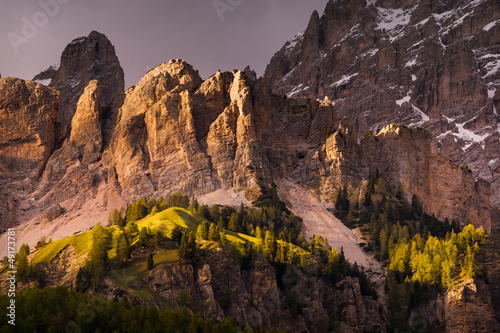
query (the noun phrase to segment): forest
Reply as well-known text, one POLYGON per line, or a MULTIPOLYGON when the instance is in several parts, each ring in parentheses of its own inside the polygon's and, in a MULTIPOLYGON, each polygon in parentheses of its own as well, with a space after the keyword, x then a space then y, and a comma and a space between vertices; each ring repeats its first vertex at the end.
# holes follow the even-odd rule
POLYGON ((388 319, 389 331, 394 331, 398 328, 412 329, 407 322, 411 310, 441 293, 452 289, 462 280, 470 279, 483 274, 482 269, 476 263, 475 257, 486 238, 486 231, 476 228, 468 221, 446 220, 440 221, 433 215, 426 214, 418 197, 413 194, 410 204, 405 198, 401 185, 394 187, 387 186, 377 171, 371 173, 366 188, 363 201, 352 204, 346 186, 340 188, 336 197, 335 212, 348 227, 360 227, 368 240, 361 244, 365 251, 373 252, 378 259, 386 265, 388 273, 385 288, 389 298, 388 307, 388 319))
MULTIPOLYGON (((159 249, 175 244, 180 260, 195 267, 201 265, 207 244, 221 247, 230 254, 243 271, 252 267, 255 256, 265 256, 276 270, 276 278, 280 288, 286 289, 282 279, 287 267, 296 267, 308 276, 314 276, 327 282, 333 287, 349 275, 359 280, 362 295, 377 299, 378 295, 363 268, 346 261, 343 249, 330 248, 326 239, 316 235, 307 242, 301 234, 302 220, 293 214, 278 197, 275 185, 261 187, 261 195, 248 207, 209 206, 199 204, 196 199, 177 193, 164 198, 142 198, 128 205, 126 209, 112 211, 106 227, 98 223, 90 233, 91 242, 88 258, 76 275, 72 291, 57 289, 29 289, 20 294, 28 300, 42 296, 36 293, 46 293, 49 298, 65 297, 73 302, 89 304, 94 301, 83 293, 99 293, 102 281, 110 267, 126 267, 133 262, 132 253, 142 249, 150 251, 145 269, 152 270, 156 262, 151 249, 159 249), (142 220, 174 207, 183 208, 195 215, 198 221, 191 230, 174 223, 172 229, 140 227, 142 220), (235 241, 234 236, 245 235, 244 241, 235 241)), ((386 285, 389 301, 387 316, 389 330, 406 326, 409 312, 421 303, 454 286, 457 280, 471 278, 482 273, 474 258, 486 236, 484 231, 466 223, 461 231, 459 221, 441 221, 425 213, 417 197, 413 196, 411 204, 407 202, 400 186, 391 188, 374 172, 370 176, 363 202, 353 202, 346 187, 339 189, 335 203, 336 213, 349 227, 361 227, 366 237, 366 243, 360 244, 365 251, 371 252, 386 265, 388 272, 386 285)), ((162 322, 177 318, 178 324, 196 327, 199 332, 204 332, 203 326, 214 332, 236 329, 229 320, 218 323, 209 322, 197 315, 191 316, 179 307, 175 310, 160 310, 150 316, 165 318, 162 322)), ((16 256, 19 281, 41 288, 45 287, 47 276, 42 263, 28 262, 30 248, 24 243, 16 256)), ((130 311, 140 311, 142 316, 136 316, 140 328, 147 324, 147 313, 155 311, 116 301, 113 305, 107 304, 105 309, 116 307, 112 314, 130 311)), ((301 314, 301 308, 291 294, 287 307, 294 317, 301 314)), ((68 313, 66 317, 53 324, 73 321, 82 326, 76 314, 68 313)), ((51 244, 43 239, 37 246, 38 251, 51 244)), ((99 314, 91 324, 99 326, 99 314)), ((38 325, 26 319, 25 325, 38 325)), ((115 326, 105 331, 122 330, 115 326)))
MULTIPOLYGON (((154 306, 146 307, 131 303, 126 300, 119 302, 99 297, 87 295, 61 287, 38 289, 34 288, 25 291, 16 298, 16 312, 17 316, 16 327, 7 323, 8 317, 4 316, 0 318, 0 333, 19 332, 119 332, 133 333, 148 332, 163 332, 167 333, 178 332, 222 333, 241 332, 277 332, 279 331, 256 330, 249 327, 241 329, 230 318, 217 322, 204 318, 198 314, 191 314, 189 310, 182 306, 175 310, 165 309, 158 310, 154 306)), ((5 295, 0 295, 0 307, 6 308, 9 303, 9 298, 5 295)))

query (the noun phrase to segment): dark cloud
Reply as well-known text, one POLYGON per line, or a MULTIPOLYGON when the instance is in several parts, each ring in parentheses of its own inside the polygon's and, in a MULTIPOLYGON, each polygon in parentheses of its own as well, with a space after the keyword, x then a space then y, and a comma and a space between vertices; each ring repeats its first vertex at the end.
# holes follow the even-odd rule
POLYGON ((261 75, 272 56, 286 41, 305 28, 313 9, 322 11, 327 0, 218 0, 219 10, 215 9, 214 0, 148 0, 144 1, 104 0, 2 0, 0 15, 0 73, 4 76, 13 76, 29 79, 42 70, 57 62, 64 47, 74 38, 87 35, 94 29, 106 34, 116 48, 117 54, 125 71, 127 86, 134 85, 148 69, 174 58, 183 58, 199 70, 204 79, 219 70, 243 69, 248 64, 261 75), (23 28, 27 22, 39 24, 35 32, 23 28), (22 41, 16 39, 15 48, 9 38, 9 32, 11 39, 21 37, 22 41))

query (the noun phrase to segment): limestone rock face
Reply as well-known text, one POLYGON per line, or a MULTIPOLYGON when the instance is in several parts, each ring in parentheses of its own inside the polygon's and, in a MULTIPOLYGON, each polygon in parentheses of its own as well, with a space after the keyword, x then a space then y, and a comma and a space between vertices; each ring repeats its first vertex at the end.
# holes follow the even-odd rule
POLYGON ((27 175, 31 178, 35 178, 39 175, 48 159, 54 144, 54 129, 55 119, 57 115, 58 95, 54 90, 32 82, 7 77, 0 80, 0 119, 1 125, 0 140, 1 144, 0 151, 2 171, 27 175))
POLYGON ((379 135, 369 135, 361 143, 367 163, 373 171, 378 169, 384 179, 393 184, 402 184, 408 200, 411 201, 411 195, 416 194, 424 204, 424 210, 434 214, 438 219, 443 220, 447 217, 451 220, 455 218, 460 221, 469 219, 489 232, 498 231, 500 227, 500 222, 492 219, 492 208, 489 203, 491 191, 486 181, 474 178, 471 171, 464 167, 460 168, 443 156, 431 153, 431 135, 423 129, 410 129, 395 125, 389 125, 380 131, 379 135))
POLYGON ((152 70, 133 88, 127 92, 110 145, 112 161, 125 196, 130 198, 147 194, 151 194, 157 190, 188 192, 210 192, 214 187, 210 179, 209 162, 203 154, 197 141, 193 115, 194 103, 194 91, 201 83, 201 79, 196 71, 183 61, 176 60, 159 66, 152 70))
POLYGON ((0 227, 3 231, 8 223, 17 221, 16 213, 19 199, 25 192, 33 190, 33 185, 39 178, 49 158, 55 142, 55 125, 59 100, 57 91, 33 82, 8 77, 0 79, 0 196, 2 200, 0 207, 0 227))
POLYGON ((99 101, 102 108, 109 106, 117 94, 123 93, 124 89, 124 74, 113 46, 106 36, 93 30, 88 36, 77 38, 67 45, 60 58, 60 65, 56 71, 50 69, 39 74, 33 79, 51 79, 50 86, 54 88, 60 92, 60 104, 58 117, 57 121, 58 125, 58 139, 60 143, 69 136, 72 119, 76 111, 78 100, 91 80, 97 80, 101 85, 101 90, 99 101))
POLYGON ((500 4, 496 0, 461 1, 413 0, 356 0, 352 1, 329 1, 322 17, 314 12, 305 31, 298 34, 275 54, 266 69, 265 76, 273 92, 291 97, 299 96, 322 99, 326 96, 333 100, 336 113, 341 117, 348 116, 360 136, 367 131, 378 131, 390 123, 424 127, 431 132, 437 151, 449 158, 457 165, 467 164, 475 176, 487 180, 492 186, 492 204, 500 206, 500 164, 499 102, 500 68, 498 64, 500 53, 500 4))
POLYGON ((81 153, 83 156, 83 163, 90 163, 96 161, 102 151, 103 145, 103 140, 101 126, 101 111, 99 99, 101 91, 101 86, 98 80, 92 80, 89 84, 81 96, 77 105, 77 109, 72 121, 70 141, 75 141, 82 150, 81 153))
POLYGON ((269 183, 281 176, 285 177, 296 171, 306 177, 308 173, 318 182, 320 175, 310 173, 308 166, 297 168, 303 160, 308 161, 313 157, 315 148, 319 147, 328 129, 338 123, 330 104, 309 100, 287 100, 270 93, 264 79, 255 80, 241 71, 217 73, 203 82, 191 66, 180 60, 173 60, 152 70, 133 88, 127 91, 125 100, 119 112, 117 123, 109 147, 103 154, 110 157, 110 163, 116 171, 118 181, 126 198, 148 195, 155 193, 163 195, 178 191, 198 195, 221 189, 235 188, 240 189, 257 188, 256 182, 258 177, 269 183))
POLYGON ((496 332, 500 331, 500 326, 495 318, 495 313, 493 310, 491 294, 489 289, 485 282, 478 279, 463 282, 452 290, 423 306, 414 310, 409 321, 421 327, 441 327, 442 331, 451 333, 468 332, 496 332))
POLYGON ((349 278, 341 282, 339 288, 335 288, 315 278, 308 278, 298 271, 293 273, 293 278, 289 277, 285 283, 290 284, 291 292, 296 294, 302 314, 294 318, 286 307, 287 295, 277 286, 276 270, 260 255, 256 257, 251 268, 241 270, 228 253, 219 249, 212 249, 204 252, 204 262, 196 272, 191 265, 181 265, 170 267, 159 267, 152 270, 146 280, 148 288, 165 299, 176 301, 183 290, 190 301, 190 310, 202 312, 205 316, 218 320, 232 316, 240 325, 250 325, 256 327, 278 327, 288 332, 322 332, 327 331, 329 315, 342 324, 341 332, 385 332, 384 328, 378 312, 376 302, 361 296, 358 280, 349 278), (200 299, 207 300, 201 304, 200 299), (230 306, 227 305, 230 298, 230 306), (348 310, 351 314, 347 315, 348 310))
POLYGON ((101 162, 103 152, 109 141, 118 116, 118 110, 123 101, 124 87, 123 73, 111 42, 103 35, 94 31, 87 36, 76 39, 65 48, 60 60, 60 65, 53 66, 36 76, 45 85, 9 78, 1 79, 0 116, 1 121, 0 172, 1 183, 0 224, 2 229, 10 222, 23 225, 18 235, 33 247, 43 234, 55 240, 107 220, 110 210, 124 205, 113 169, 108 169, 110 165, 101 162), (50 209, 58 207, 52 214, 50 209))

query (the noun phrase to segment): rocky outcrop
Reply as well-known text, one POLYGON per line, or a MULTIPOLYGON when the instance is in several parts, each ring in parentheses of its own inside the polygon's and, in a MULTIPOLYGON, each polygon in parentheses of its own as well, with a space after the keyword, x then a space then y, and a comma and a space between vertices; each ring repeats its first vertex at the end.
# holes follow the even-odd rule
POLYGON ((49 158, 55 144, 55 123, 57 116, 58 94, 55 90, 30 81, 28 81, 8 77, 0 79, 0 194, 3 202, 0 206, 0 225, 3 230, 8 224, 17 220, 18 203, 24 192, 33 190, 33 185, 39 178, 49 158))
POLYGON ((0 118, 2 129, 0 135, 2 166, 2 172, 16 173, 35 180, 39 175, 48 159, 53 148, 55 139, 54 126, 58 104, 58 95, 56 91, 33 82, 8 77, 0 80, 0 89, 2 93, 0 99, 0 118))
POLYGON ((101 90, 99 101, 102 108, 110 106, 117 94, 124 93, 124 74, 113 46, 106 36, 93 30, 88 36, 77 38, 67 45, 60 58, 60 64, 56 72, 51 68, 35 76, 34 80, 50 79, 50 87, 54 88, 60 92, 60 104, 57 122, 58 126, 58 140, 60 144, 69 136, 72 119, 76 111, 78 100, 91 80, 97 80, 101 85, 101 90))
POLYGON ((252 267, 242 270, 226 252, 219 249, 211 249, 204 252, 204 263, 195 267, 191 265, 159 266, 143 277, 149 289, 163 298, 176 304, 187 301, 189 308, 193 311, 199 311, 207 317, 218 320, 231 316, 242 326, 250 325, 254 327, 279 327, 288 332, 324 332, 328 330, 329 321, 336 321, 340 332, 384 332, 385 328, 379 315, 377 303, 370 298, 361 295, 359 284, 356 279, 348 278, 335 287, 315 278, 307 278, 298 270, 290 268, 290 274, 285 283, 290 289, 285 291, 278 286, 276 271, 265 258, 259 255, 255 258, 252 267), (296 297, 300 310, 294 316, 288 307, 291 297, 296 297))
POLYGON ((57 73, 58 67, 60 66, 56 65, 53 65, 55 66, 51 66, 47 69, 41 72, 33 77, 33 81, 38 82, 48 82, 47 86, 51 81, 54 78, 57 73))
POLYGON ((475 279, 462 282, 452 290, 425 305, 418 308, 412 312, 410 319, 410 324, 415 327, 422 329, 434 327, 440 327, 442 331, 451 333, 466 332, 500 332, 500 326, 498 322, 495 318, 495 314, 493 310, 491 294, 483 280, 475 279))
POLYGON ((71 123, 71 128, 70 141, 76 142, 80 149, 80 153, 83 157, 82 162, 86 164, 94 162, 99 158, 103 147, 103 141, 101 125, 101 113, 100 102, 101 86, 98 80, 92 80, 89 84, 81 96, 77 105, 77 109, 71 123))
POLYGON ((430 131, 439 152, 459 165, 468 165, 474 176, 487 180, 492 186, 492 204, 500 206, 499 155, 499 98, 500 72, 498 64, 500 39, 500 4, 495 0, 426 1, 410 0, 406 1, 356 0, 352 1, 329 1, 322 17, 314 12, 305 31, 297 35, 276 53, 266 69, 265 76, 272 90, 276 93, 293 97, 299 96, 322 99, 326 96, 333 100, 336 113, 341 117, 347 116, 361 137, 367 131, 377 131, 391 123, 425 127, 430 131))
POLYGON ((459 167, 445 157, 431 153, 432 140, 428 132, 420 128, 411 129, 396 125, 390 125, 382 129, 378 135, 368 135, 361 143, 366 163, 374 171, 378 169, 382 177, 390 184, 401 184, 408 200, 411 201, 411 197, 414 193, 423 202, 424 210, 435 215, 439 220, 450 219, 456 219, 463 223, 468 219, 489 232, 498 231, 500 227, 499 221, 492 220, 492 208, 489 203, 490 189, 486 181, 474 178, 471 171, 465 166, 459 167))

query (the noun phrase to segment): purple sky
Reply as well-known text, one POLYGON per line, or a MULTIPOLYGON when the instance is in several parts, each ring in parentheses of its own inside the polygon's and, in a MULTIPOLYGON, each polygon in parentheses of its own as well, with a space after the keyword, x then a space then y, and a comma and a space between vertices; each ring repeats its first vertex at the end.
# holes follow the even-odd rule
POLYGON ((322 13, 328 0, 135 0, 0 0, 0 72, 3 77, 12 76, 29 79, 39 72, 58 62, 64 47, 75 38, 88 35, 93 29, 106 34, 114 45, 124 71, 127 87, 133 85, 151 68, 172 58, 182 58, 198 69, 204 79, 219 70, 243 69, 248 64, 260 75, 275 52, 297 33, 305 29, 311 14, 315 9, 322 13), (26 22, 38 24, 37 31, 22 30, 26 22), (215 1, 229 6, 219 12, 214 7, 215 1), (43 7, 44 3, 53 5, 43 7))

